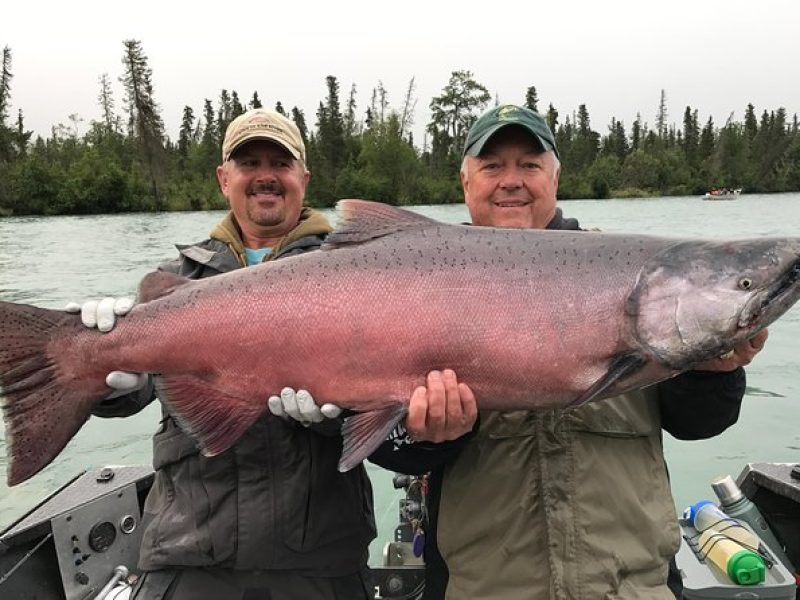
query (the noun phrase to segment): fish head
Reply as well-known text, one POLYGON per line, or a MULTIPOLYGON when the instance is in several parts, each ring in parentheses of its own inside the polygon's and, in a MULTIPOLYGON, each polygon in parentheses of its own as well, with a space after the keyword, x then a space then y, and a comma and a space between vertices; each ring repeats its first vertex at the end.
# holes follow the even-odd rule
POLYGON ((800 298, 800 238, 767 238, 726 242, 700 241, 680 241, 652 257, 639 273, 636 284, 627 302, 635 343, 658 362, 674 370, 686 370, 698 363, 724 354, 738 343, 751 337, 781 316, 800 298))

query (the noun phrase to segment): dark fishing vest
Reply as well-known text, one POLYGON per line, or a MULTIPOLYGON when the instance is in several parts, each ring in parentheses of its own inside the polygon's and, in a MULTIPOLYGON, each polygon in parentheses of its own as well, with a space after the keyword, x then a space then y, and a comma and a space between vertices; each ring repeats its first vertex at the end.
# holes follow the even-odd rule
MULTIPOLYGON (((333 577, 357 572, 367 565, 369 543, 375 536, 371 485, 363 465, 341 474, 336 467, 341 453, 341 438, 336 427, 328 435, 270 415, 263 416, 226 452, 211 458, 201 455, 196 444, 167 414, 153 440, 154 484, 146 500, 143 518, 144 531, 139 566, 146 570, 185 566, 214 566, 243 570, 290 570, 312 576, 333 577)), ((180 248, 181 258, 161 267, 197 280, 241 267, 227 245, 215 239, 180 248)), ((323 238, 309 235, 284 248, 283 256, 318 248, 323 238)))

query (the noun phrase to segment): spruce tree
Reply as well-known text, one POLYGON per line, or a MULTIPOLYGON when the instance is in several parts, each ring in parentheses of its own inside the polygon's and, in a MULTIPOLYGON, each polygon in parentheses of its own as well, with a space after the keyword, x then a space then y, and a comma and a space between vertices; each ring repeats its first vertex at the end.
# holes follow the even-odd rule
POLYGON ((11 129, 7 126, 6 121, 10 104, 10 83, 12 78, 11 65, 11 49, 6 45, 3 50, 2 61, 2 70, 0 73, 0 164, 12 160, 12 140, 11 129))
POLYGON ((533 111, 538 112, 537 103, 538 105, 538 96, 537 91, 535 86, 530 86, 526 92, 525 107, 533 111))
POLYGON ((642 125, 641 116, 638 112, 636 118, 632 126, 631 139, 631 151, 635 151, 638 150, 641 143, 642 131, 642 125))
POLYGON ((214 110, 210 99, 204 99, 203 119, 202 134, 200 138, 200 158, 198 167, 203 177, 207 173, 212 173, 215 167, 219 162, 219 151, 221 143, 221 139, 218 134, 219 129, 216 122, 214 110))
POLYGON ((218 128, 217 128, 211 99, 204 99, 203 122, 203 131, 201 141, 202 144, 208 144, 215 147, 219 141, 217 135, 218 128))
POLYGON ((118 121, 114 111, 114 103, 110 80, 106 72, 99 79, 101 89, 98 98, 101 109, 103 126, 107 132, 117 131, 118 127, 118 121))
POLYGON ((231 95, 231 119, 234 119, 245 112, 244 108, 239 99, 238 94, 235 90, 232 90, 231 95))
POLYGON ((308 144, 308 129, 306 123, 304 114, 302 110, 295 106, 292 109, 292 119, 297 126, 303 140, 304 144, 308 144))
POLYGON ((548 109, 545 119, 551 131, 555 132, 558 126, 558 120, 559 114, 556 108, 550 102, 548 109))
POLYGON ((414 112, 417 100, 414 95, 415 85, 415 79, 413 76, 408 85, 404 100, 403 107, 400 113, 400 131, 403 136, 407 131, 409 134, 410 143, 413 147, 413 137, 409 131, 414 122, 414 112))
POLYGON ((758 123, 754 111, 754 104, 748 103, 745 113, 744 128, 745 134, 750 142, 751 142, 758 132, 758 123))
POLYGON ((3 50, 2 61, 2 70, 0 73, 0 123, 5 125, 5 120, 8 115, 8 108, 10 105, 10 83, 13 76, 11 70, 11 49, 6 45, 3 50))
POLYGON ((164 127, 153 92, 152 73, 140 41, 131 39, 123 42, 125 51, 123 57, 124 73, 121 79, 126 92, 126 103, 129 114, 129 134, 138 146, 140 156, 150 179, 151 190, 155 210, 163 210, 164 204, 160 188, 164 163, 163 156, 164 127))
POLYGON ((698 148, 698 161, 705 161, 710 160, 713 154, 715 145, 715 129, 712 117, 709 117, 701 132, 698 148))
POLYGON ((683 153, 687 163, 693 169, 698 166, 698 148, 700 140, 700 131, 697 110, 692 111, 691 106, 686 106, 683 119, 682 144, 683 153))
POLYGON ((656 130, 659 139, 664 140, 667 134, 667 115, 666 94, 664 88, 661 91, 659 106, 656 118, 656 130))
POLYGON ((181 167, 184 167, 188 156, 190 144, 192 143, 195 129, 195 119, 193 110, 190 106, 186 105, 183 110, 183 114, 179 132, 178 147, 179 158, 181 167))
POLYGON ((350 138, 357 133, 358 126, 356 120, 356 86, 354 82, 351 86, 350 92, 345 113, 343 117, 343 126, 345 138, 350 138))
POLYGON ((599 134, 591 129, 588 110, 585 104, 580 104, 578 110, 576 128, 569 157, 568 163, 571 169, 580 169, 589 167, 594 161, 597 155, 599 146, 599 134))
POLYGON ((334 178, 340 169, 347 163, 348 157, 345 152, 345 142, 344 119, 341 111, 339 97, 339 84, 335 76, 326 76, 326 83, 328 93, 325 104, 321 104, 317 114, 318 121, 317 126, 317 140, 320 156, 323 162, 322 166, 326 176, 334 178))
POLYGON ((442 94, 433 98, 430 103, 431 119, 427 129, 432 136, 435 144, 443 145, 438 151, 444 152, 449 164, 443 166, 452 170, 462 151, 467 132, 479 115, 485 108, 491 99, 488 89, 473 78, 472 72, 465 70, 451 72, 450 82, 442 89, 442 94))
POLYGON ((222 89, 220 93, 219 105, 216 122, 218 139, 223 140, 228 125, 233 118, 233 108, 230 95, 226 89, 222 89))
POLYGON ((616 157, 621 163, 627 155, 629 150, 627 137, 623 123, 612 117, 612 121, 609 127, 609 133, 602 141, 602 154, 616 157))
POLYGON ((22 157, 26 156, 28 144, 33 132, 31 131, 26 131, 24 125, 23 111, 20 107, 18 110, 18 115, 16 127, 13 138, 15 149, 17 156, 22 157))

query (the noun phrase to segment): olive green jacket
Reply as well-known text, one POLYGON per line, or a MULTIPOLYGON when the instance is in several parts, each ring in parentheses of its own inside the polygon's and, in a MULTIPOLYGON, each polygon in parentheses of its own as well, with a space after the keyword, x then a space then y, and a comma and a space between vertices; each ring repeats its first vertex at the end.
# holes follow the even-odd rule
POLYGON ((679 532, 662 449, 661 423, 655 387, 616 398, 588 404, 574 411, 483 413, 478 434, 467 444, 459 459, 445 469, 438 523, 438 545, 450 573, 446 596, 447 600, 596 599, 675 599, 666 585, 668 563, 679 547, 679 532))

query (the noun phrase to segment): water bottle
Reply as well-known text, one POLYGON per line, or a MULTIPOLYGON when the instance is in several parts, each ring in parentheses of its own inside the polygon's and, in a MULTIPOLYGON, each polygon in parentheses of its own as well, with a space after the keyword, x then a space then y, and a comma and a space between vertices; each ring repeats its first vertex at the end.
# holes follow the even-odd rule
POLYGON ((711 482, 712 487, 720 502, 722 510, 729 516, 745 522, 755 531, 770 551, 790 572, 794 573, 795 569, 783 550, 781 545, 775 537, 764 518, 754 503, 747 498, 730 475, 725 475, 711 482))
POLYGON ((760 555, 747 549, 737 542, 712 528, 708 528, 700 535, 699 546, 701 556, 713 563, 735 583, 739 585, 754 585, 764 581, 766 572, 764 561, 760 555))
POLYGON ((758 537, 738 521, 725 513, 715 504, 709 500, 702 500, 688 507, 684 512, 684 518, 700 533, 710 528, 738 542, 746 548, 757 552, 760 543, 758 537))

